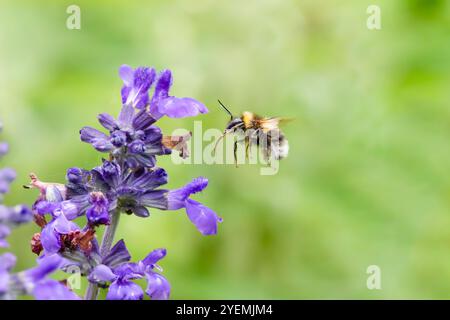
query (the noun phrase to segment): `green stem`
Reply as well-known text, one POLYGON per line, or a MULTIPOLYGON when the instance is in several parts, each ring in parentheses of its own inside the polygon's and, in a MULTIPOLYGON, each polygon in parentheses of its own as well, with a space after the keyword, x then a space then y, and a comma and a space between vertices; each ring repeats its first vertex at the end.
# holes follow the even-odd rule
POLYGON ((112 212, 110 224, 106 227, 105 233, 104 233, 100 249, 100 254, 102 258, 106 257, 109 253, 112 245, 118 224, 120 216, 120 211, 116 210, 112 212))
POLYGON ((98 285, 94 284, 90 282, 89 283, 88 288, 87 288, 84 299, 87 300, 96 300, 98 293, 99 290, 98 285))
MULTIPOLYGON (((110 224, 106 227, 105 231, 100 248, 100 254, 102 258, 103 258, 109 254, 112 245, 119 220, 120 216, 120 211, 116 210, 112 212, 110 224)), ((96 300, 99 289, 97 284, 89 283, 87 290, 85 294, 85 300, 96 300)))

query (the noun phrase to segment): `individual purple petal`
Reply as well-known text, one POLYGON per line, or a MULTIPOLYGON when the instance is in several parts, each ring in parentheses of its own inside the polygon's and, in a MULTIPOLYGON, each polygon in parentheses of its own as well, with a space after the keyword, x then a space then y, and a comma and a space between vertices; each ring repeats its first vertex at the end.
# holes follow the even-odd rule
POLYGON ((128 262, 131 258, 131 257, 126 247, 125 243, 122 239, 117 242, 110 251, 108 255, 102 259, 103 264, 107 265, 112 268, 114 268, 124 263, 128 262))
POLYGON ((162 114, 172 118, 181 118, 195 116, 201 113, 207 113, 208 111, 205 105, 198 101, 194 99, 190 98, 184 98, 170 97, 161 101, 157 105, 159 115, 162 114))
POLYGON ((67 200, 60 203, 60 207, 63 213, 68 220, 73 220, 79 216, 80 215, 80 211, 78 207, 73 201, 67 200))
POLYGON ((160 260, 166 256, 166 249, 162 248, 158 249, 156 249, 147 255, 147 257, 142 260, 142 263, 146 266, 151 266, 153 269, 153 265, 154 265, 160 260))
POLYGON ((134 81, 133 88, 130 93, 130 97, 132 94, 133 103, 132 101, 133 106, 139 109, 144 109, 148 105, 149 101, 149 97, 148 92, 156 77, 156 71, 152 68, 146 68, 140 67, 135 70, 134 77, 134 81))
MULTIPOLYGON (((160 72, 155 88, 154 93, 151 104, 151 107, 156 105, 161 101, 169 97, 169 92, 170 88, 172 85, 172 74, 170 70, 167 69, 160 72)), ((150 110, 152 113, 152 108, 150 110)))
POLYGON ((63 284, 55 280, 47 279, 36 284, 34 288, 33 293, 34 297, 38 300, 81 300, 75 293, 70 290, 63 284))
POLYGON ((51 202, 43 200, 42 201, 38 201, 34 206, 34 209, 38 214, 43 215, 52 213, 59 207, 59 203, 55 202, 51 202))
POLYGON ((154 272, 148 272, 146 275, 148 285, 146 291, 147 295, 151 297, 154 300, 168 300, 170 295, 171 288, 169 283, 166 278, 159 274, 154 272))
POLYGON ((86 126, 88 127, 83 127, 80 131, 81 136, 80 137, 83 142, 92 143, 97 139, 107 139, 107 135, 100 131, 94 128, 90 127, 86 126))
POLYGON ((134 73, 133 68, 127 65, 122 65, 119 69, 119 75, 121 79, 122 79, 125 85, 129 87, 133 85, 134 73))
POLYGON ((194 194, 200 192, 206 188, 208 184, 208 179, 203 177, 199 177, 194 179, 189 183, 183 187, 175 190, 170 191, 168 195, 168 202, 169 210, 176 210, 185 207, 185 202, 191 194, 194 194))
POLYGON ((89 143, 97 150, 101 152, 108 152, 113 149, 113 146, 109 140, 109 137, 105 134, 101 132, 96 129, 89 127, 85 127, 80 130, 80 137, 83 142, 89 143))
POLYGON ((139 67, 135 69, 134 74, 134 81, 133 86, 137 89, 138 89, 140 93, 148 91, 155 80, 156 74, 155 70, 153 68, 143 67, 139 67))
POLYGON ((53 221, 52 225, 55 231, 60 234, 67 234, 71 232, 71 231, 75 231, 79 230, 78 226, 74 223, 68 220, 62 212, 60 212, 58 216, 53 221))
POLYGON ((186 212, 188 216, 191 221, 203 235, 213 235, 217 234, 218 225, 222 220, 214 211, 198 202, 189 198, 186 202, 186 212))
POLYGON ((41 242, 42 245, 46 252, 51 253, 55 253, 59 251, 61 247, 60 237, 59 236, 54 229, 54 221, 49 223, 42 229, 40 238, 41 242))
POLYGON ((106 298, 108 300, 142 300, 144 294, 140 286, 130 281, 115 280, 110 286, 106 298))
POLYGON ((121 89, 122 104, 125 105, 127 103, 128 97, 129 97, 132 90, 132 87, 124 86, 121 89))
POLYGON ((110 115, 106 113, 103 113, 98 115, 98 120, 101 125, 105 128, 110 131, 113 131, 118 128, 117 124, 114 118, 110 115))
POLYGON ((117 278, 117 277, 109 267, 103 264, 100 264, 95 267, 91 272, 88 277, 89 282, 97 283, 106 282, 110 282, 117 278))
POLYGON ((164 70, 159 74, 158 78, 153 96, 150 105, 150 114, 157 119, 161 118, 164 115, 158 111, 158 104, 163 100, 169 97, 169 91, 172 84, 172 75, 170 70, 164 70))

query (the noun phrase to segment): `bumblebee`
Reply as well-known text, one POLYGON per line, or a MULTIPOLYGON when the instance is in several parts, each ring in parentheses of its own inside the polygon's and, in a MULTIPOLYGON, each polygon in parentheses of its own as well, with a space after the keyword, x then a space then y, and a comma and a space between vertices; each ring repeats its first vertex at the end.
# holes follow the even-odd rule
POLYGON ((265 159, 269 164, 271 159, 280 160, 288 156, 289 148, 288 141, 279 127, 280 124, 291 119, 276 117, 262 117, 247 111, 242 113, 241 117, 234 117, 225 105, 218 99, 219 103, 230 116, 231 117, 223 133, 216 142, 214 149, 215 150, 219 141, 223 139, 226 135, 241 132, 244 134, 244 138, 234 142, 234 156, 235 164, 237 164, 237 149, 238 143, 245 142, 246 157, 248 157, 248 151, 251 146, 255 144, 262 150, 265 159))

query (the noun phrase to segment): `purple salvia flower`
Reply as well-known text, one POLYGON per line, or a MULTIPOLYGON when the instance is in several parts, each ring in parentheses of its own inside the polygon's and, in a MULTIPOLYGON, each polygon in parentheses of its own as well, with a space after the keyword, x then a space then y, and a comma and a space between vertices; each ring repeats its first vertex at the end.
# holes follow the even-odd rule
POLYGON ((167 209, 167 190, 157 188, 167 183, 167 174, 162 168, 131 170, 128 168, 123 169, 115 162, 104 160, 103 165, 94 169, 88 173, 80 169, 68 169, 72 172, 85 172, 86 177, 82 179, 72 179, 67 185, 68 192, 70 200, 78 205, 81 211, 88 210, 93 193, 101 192, 106 198, 109 205, 108 210, 111 211, 116 209, 129 214, 133 213, 138 216, 143 217, 150 216, 147 207, 162 209, 167 209))
MULTIPOLYGON (((169 298, 170 294, 170 286, 166 278, 153 270, 162 270, 156 263, 166 256, 166 249, 158 249, 153 251, 145 258, 137 263, 124 263, 124 259, 119 260, 123 262, 115 267, 109 262, 116 260, 111 258, 103 259, 103 263, 96 266, 90 273, 88 279, 92 282, 105 286, 106 283, 110 283, 107 298, 109 300, 139 300, 143 299, 144 293, 142 289, 131 280, 143 278, 147 279, 147 288, 145 292, 151 298, 155 300, 165 300, 169 298)), ((122 240, 113 248, 114 254, 110 256, 119 256, 121 255, 129 259, 128 251, 126 249, 125 245, 122 240), (122 248, 119 250, 114 250, 118 245, 122 248)))
POLYGON ((79 227, 74 223, 68 220, 65 215, 61 210, 57 209, 52 213, 53 219, 42 229, 40 238, 42 246, 46 253, 56 253, 60 251, 63 246, 62 239, 61 239, 63 235, 67 235, 74 232, 80 231, 79 227))
POLYGON ((101 211, 96 211, 106 199, 102 199, 100 194, 93 195, 92 202, 91 212, 89 214, 91 219, 87 227, 82 230, 74 223, 70 221, 76 218, 80 215, 80 209, 76 203, 66 199, 67 189, 54 184, 40 182, 36 176, 33 182, 33 186, 40 186, 41 192, 39 199, 33 206, 35 219, 38 225, 42 227, 41 233, 35 235, 32 240, 32 251, 39 255, 42 249, 45 254, 51 254, 63 252, 69 254, 75 251, 82 254, 91 250, 94 233, 93 228, 101 222, 109 221, 109 216, 107 211, 107 218, 103 217, 101 211), (44 217, 48 213, 51 217, 51 221, 47 223, 44 217))
MULTIPOLYGON (((109 160, 103 160, 102 165, 90 170, 71 168, 66 172, 67 185, 40 182, 34 174, 30 187, 39 188, 40 195, 33 207, 36 221, 43 231, 34 235, 32 241, 32 251, 38 254, 44 249, 44 257, 55 255, 65 258, 58 268, 68 272, 70 266, 76 265, 91 283, 86 293, 86 298, 95 300, 99 287, 108 287, 107 299, 135 300, 143 299, 144 291, 132 280, 144 278, 148 281, 145 293, 153 299, 169 299, 171 285, 158 271, 162 270, 156 263, 166 255, 166 249, 154 250, 140 262, 133 263, 123 240, 117 242, 113 248, 109 249, 120 213, 134 214, 141 217, 149 217, 148 207, 163 210, 177 210, 184 207, 189 218, 203 235, 216 234, 218 225, 222 220, 215 212, 189 197, 207 188, 207 178, 198 178, 181 188, 171 191, 159 188, 167 183, 167 174, 164 169, 156 167, 156 156, 170 154, 172 150, 178 151, 183 158, 189 156, 186 143, 190 136, 163 136, 160 128, 154 125, 157 119, 165 115, 172 118, 180 118, 209 112, 203 104, 191 98, 179 98, 168 95, 173 80, 170 70, 164 70, 156 77, 155 69, 142 67, 134 69, 125 65, 118 70, 124 84, 121 92, 123 105, 117 119, 108 114, 99 114, 99 123, 109 132, 105 133, 90 127, 84 127, 80 132, 81 140, 90 144, 97 150, 109 154, 109 160), (95 238, 95 227, 108 224, 101 249, 95 238), (87 223, 83 230, 70 220, 86 214, 87 223), (155 81, 155 89, 151 99, 148 93, 155 81), (47 223, 43 216, 50 213, 51 221, 47 223)), ((74 298, 54 280, 42 280, 34 285, 36 298, 74 298)))
POLYGON ((172 118, 180 118, 194 116, 198 115, 200 113, 207 113, 208 110, 204 104, 192 98, 180 98, 169 96, 169 91, 172 84, 172 75, 170 70, 164 70, 159 74, 155 89, 155 91, 150 104, 150 113, 157 119, 165 115, 172 118))
POLYGON ((107 114, 100 114, 98 118, 100 123, 109 131, 109 135, 90 127, 84 127, 80 132, 81 141, 89 143, 97 150, 101 152, 109 152, 118 160, 122 162, 125 161, 129 167, 136 167, 140 166, 151 167, 155 166, 155 155, 161 155, 170 154, 171 150, 162 144, 162 135, 161 130, 153 125, 156 120, 147 112, 144 109, 136 113, 134 108, 129 105, 124 105, 117 120, 107 114))
POLYGON ((64 201, 60 203, 56 203, 41 201, 35 208, 37 216, 42 216, 48 212, 52 216, 51 221, 47 223, 45 222, 41 225, 42 229, 40 233, 35 235, 31 243, 32 247, 32 251, 39 255, 42 250, 44 250, 44 255, 59 253, 70 259, 70 258, 78 255, 78 260, 80 256, 84 259, 91 252, 92 248, 96 245, 94 236, 95 236, 94 224, 90 222, 82 231, 76 223, 69 220, 65 212, 65 207, 69 207, 69 215, 73 205, 70 201, 64 201))
POLYGON ((190 220, 203 235, 212 235, 217 234, 218 223, 222 222, 222 219, 214 211, 198 202, 189 198, 193 194, 200 192, 207 187, 208 181, 206 178, 200 177, 193 180, 185 186, 183 187, 169 192, 168 197, 168 210, 177 210, 185 207, 188 216, 190 220))

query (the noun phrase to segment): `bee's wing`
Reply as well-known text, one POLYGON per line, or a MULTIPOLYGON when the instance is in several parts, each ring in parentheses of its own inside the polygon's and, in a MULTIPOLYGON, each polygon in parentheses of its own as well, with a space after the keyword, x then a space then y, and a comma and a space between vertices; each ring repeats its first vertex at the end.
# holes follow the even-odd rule
POLYGON ((280 124, 281 124, 294 120, 293 118, 292 118, 273 117, 269 118, 264 118, 257 120, 259 126, 265 133, 272 130, 278 129, 280 124))

